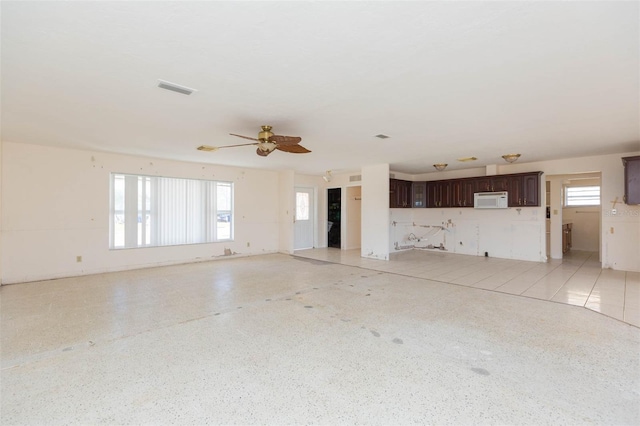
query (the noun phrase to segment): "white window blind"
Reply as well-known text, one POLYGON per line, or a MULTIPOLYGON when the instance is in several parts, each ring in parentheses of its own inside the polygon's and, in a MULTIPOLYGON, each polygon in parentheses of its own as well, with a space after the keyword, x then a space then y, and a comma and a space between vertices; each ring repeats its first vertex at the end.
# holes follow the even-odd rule
POLYGON ((233 240, 233 183, 227 182, 160 177, 112 173, 111 178, 111 203, 110 249, 204 243, 233 240))
POLYGON ((595 206, 600 205, 600 186, 565 186, 565 206, 595 206))

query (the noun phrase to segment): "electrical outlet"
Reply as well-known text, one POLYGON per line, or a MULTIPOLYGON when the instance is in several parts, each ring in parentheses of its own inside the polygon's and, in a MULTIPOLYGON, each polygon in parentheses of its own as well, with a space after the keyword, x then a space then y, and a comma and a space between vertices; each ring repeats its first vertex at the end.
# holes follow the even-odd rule
POLYGON ((77 263, 81 263, 82 261, 82 256, 76 256, 76 261, 77 263))

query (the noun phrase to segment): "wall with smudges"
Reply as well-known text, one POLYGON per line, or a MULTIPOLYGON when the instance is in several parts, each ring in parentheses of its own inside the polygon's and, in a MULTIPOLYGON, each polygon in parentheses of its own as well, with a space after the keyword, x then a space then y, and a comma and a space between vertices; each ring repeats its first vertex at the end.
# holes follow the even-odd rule
POLYGON ((294 223, 295 211, 294 174, 294 170, 283 171, 278 173, 278 192, 277 196, 279 201, 279 221, 283 226, 278 226, 279 236, 279 251, 283 253, 293 254, 294 246, 294 223))
POLYGON ((389 260, 389 219, 390 215, 389 208, 389 164, 381 164, 379 165, 364 166, 362 169, 362 210, 361 257, 383 260, 389 260))
POLYGON ((155 159, 115 154, 3 142, 2 169, 2 280, 4 284, 162 265, 215 259, 225 254, 225 248, 238 255, 247 255, 278 252, 280 246, 287 248, 287 242, 281 242, 280 227, 284 226, 279 197, 279 172, 155 159), (213 179, 235 182, 235 241, 229 242, 132 249, 109 250, 109 177, 111 172, 142 174, 184 178, 213 179), (76 256, 82 256, 82 262, 76 262, 76 256))
POLYGON ((544 222, 539 219, 544 217, 544 208, 529 207, 518 210, 513 209, 482 210, 449 208, 445 209, 393 209, 395 219, 390 223, 394 238, 391 252, 405 249, 412 245, 416 248, 462 254, 483 256, 486 251, 490 257, 537 261, 544 261, 544 222))
POLYGON ((1 237, 3 229, 2 220, 2 207, 3 203, 2 202, 3 196, 2 175, 3 177, 2 169, 3 171, 2 164, 2 145, 0 142, 0 286, 3 282, 2 278, 3 276, 2 271, 3 259, 2 255, 3 249, 3 242, 1 237))

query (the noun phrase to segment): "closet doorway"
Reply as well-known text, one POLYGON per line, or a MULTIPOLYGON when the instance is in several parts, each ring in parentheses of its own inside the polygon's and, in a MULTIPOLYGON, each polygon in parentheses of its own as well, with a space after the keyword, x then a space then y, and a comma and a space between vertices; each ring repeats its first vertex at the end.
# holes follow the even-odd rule
POLYGON ((327 206, 328 210, 327 212, 328 228, 328 247, 341 248, 341 211, 342 207, 341 200, 341 188, 332 188, 328 190, 328 194, 327 198, 328 202, 327 206))

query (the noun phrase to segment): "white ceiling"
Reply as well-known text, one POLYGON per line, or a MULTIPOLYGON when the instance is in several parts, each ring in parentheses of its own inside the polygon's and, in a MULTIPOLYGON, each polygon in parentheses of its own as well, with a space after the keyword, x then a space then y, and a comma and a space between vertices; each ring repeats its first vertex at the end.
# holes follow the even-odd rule
POLYGON ((640 43, 638 2, 62 2, 1 2, 2 45, 2 139, 6 141, 61 146, 239 166, 293 170, 309 174, 358 170, 364 164, 390 163, 393 171, 417 174, 432 171, 432 163, 447 162, 452 169, 503 163, 501 154, 521 152, 520 162, 640 150, 640 43), (300 135, 311 154, 299 155, 276 152, 265 158, 257 156, 253 147, 242 147, 210 153, 195 151, 196 146, 244 143, 228 133, 256 136, 261 124, 272 124, 275 134, 300 135), (159 78, 199 90, 188 97, 157 88, 159 78), (456 162, 462 156, 478 156, 476 163, 456 162), (384 141, 373 136, 381 133, 391 136, 384 141))

